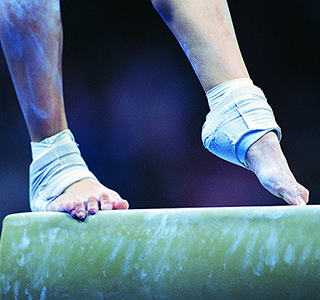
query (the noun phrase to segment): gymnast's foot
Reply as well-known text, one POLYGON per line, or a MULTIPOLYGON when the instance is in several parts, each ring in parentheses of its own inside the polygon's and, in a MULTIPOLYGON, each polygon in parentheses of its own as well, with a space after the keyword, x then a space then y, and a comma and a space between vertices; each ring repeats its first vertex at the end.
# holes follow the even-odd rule
POLYGON ((269 132, 251 146, 247 152, 246 158, 246 162, 250 170, 252 170, 266 189, 273 194, 283 199, 288 203, 292 205, 307 205, 309 193, 308 190, 297 182, 290 170, 279 143, 276 134, 272 132, 269 132))
POLYGON ((56 211, 69 213, 73 218, 83 220, 90 214, 94 214, 100 210, 109 210, 128 209, 129 205, 127 201, 122 199, 119 194, 112 190, 105 187, 95 179, 90 178, 86 178, 75 183, 70 186, 58 197, 47 206, 47 211, 56 211))

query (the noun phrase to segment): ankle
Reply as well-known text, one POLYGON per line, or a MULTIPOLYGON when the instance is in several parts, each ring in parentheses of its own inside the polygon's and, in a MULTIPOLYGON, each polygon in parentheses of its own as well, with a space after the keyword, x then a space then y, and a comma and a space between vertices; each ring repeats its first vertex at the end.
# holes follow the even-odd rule
POLYGON ((247 165, 248 169, 254 171, 254 173, 257 166, 258 162, 261 161, 264 156, 268 155, 269 157, 276 153, 281 152, 279 141, 276 133, 272 131, 270 131, 263 136, 253 144, 251 145, 246 154, 245 159, 245 164, 247 165))

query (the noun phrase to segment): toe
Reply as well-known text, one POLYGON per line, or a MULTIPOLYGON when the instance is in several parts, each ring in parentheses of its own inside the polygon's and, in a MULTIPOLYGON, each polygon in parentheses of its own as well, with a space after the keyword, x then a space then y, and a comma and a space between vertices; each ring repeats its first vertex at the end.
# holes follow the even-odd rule
POLYGON ((110 193, 110 197, 112 205, 112 209, 115 210, 128 209, 129 207, 129 202, 121 198, 121 196, 117 193, 113 191, 110 193))
POLYGON ((129 208, 129 204, 128 201, 121 199, 117 200, 112 202, 113 208, 115 210, 125 210, 129 208))
POLYGON ((73 217, 75 217, 81 220, 84 220, 85 219, 87 215, 85 207, 83 202, 79 200, 79 201, 76 202, 74 212, 71 213, 73 213, 73 217))
POLYGON ((90 179, 84 179, 75 183, 66 189, 63 194, 56 198, 53 202, 48 205, 47 210, 50 211, 56 211, 65 212, 71 215, 73 218, 83 220, 90 214, 95 214, 99 210, 128 209, 129 205, 127 201, 121 198, 118 193, 101 185, 98 181, 90 179))
POLYGON ((309 195, 309 191, 301 185, 297 183, 296 183, 286 188, 279 189, 278 193, 280 197, 284 199, 288 204, 295 205, 305 205, 308 203, 309 195))
POLYGON ((105 194, 101 194, 103 195, 100 195, 100 206, 101 210, 112 210, 113 207, 110 199, 109 195, 105 194))
POLYGON ((99 210, 98 201, 96 197, 90 197, 87 202, 87 209, 88 213, 92 215, 93 214, 94 214, 99 210))

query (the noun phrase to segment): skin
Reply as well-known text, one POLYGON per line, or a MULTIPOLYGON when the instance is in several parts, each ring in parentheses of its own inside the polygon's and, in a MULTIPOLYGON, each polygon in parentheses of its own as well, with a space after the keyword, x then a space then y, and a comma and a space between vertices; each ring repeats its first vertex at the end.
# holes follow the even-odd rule
MULTIPOLYGON (((62 57, 62 30, 59 1, 55 0, 42 1, 30 0, 1 0, 0 4, 1 14, 1 41, 4 52, 23 114, 25 118, 32 142, 38 142, 68 128, 63 101, 61 55, 62 57)), ((97 181, 92 179, 84 179, 75 183, 66 189, 64 193, 49 204, 47 210, 65 212, 77 219, 84 220, 88 214, 93 214, 100 210, 127 209, 129 205, 127 201, 122 199, 118 193, 107 188, 97 181)))
MULTIPOLYGON (((68 128, 63 101, 61 62, 62 44, 62 30, 59 0, 2 0, 0 4, 1 14, 1 42, 17 94, 27 125, 32 141, 38 142, 68 128)), ((239 78, 250 78, 241 55, 233 27, 226 0, 153 0, 152 3, 177 39, 188 58, 205 92, 223 82, 239 78)), ((273 194, 282 198, 288 203, 298 205, 308 202, 308 191, 295 180, 290 170, 274 133, 270 132, 251 146, 247 153, 246 160, 250 168, 256 175, 263 186, 273 194)), ((48 210, 65 212, 76 218, 83 220, 90 214, 94 214, 99 210, 128 209, 128 202, 122 199, 119 194, 109 189, 93 179, 84 179, 73 184, 60 196, 48 206, 48 210)))
MULTIPOLYGON (((152 3, 177 39, 188 58, 205 92, 224 82, 240 78, 250 78, 241 54, 238 44, 226 0, 203 0, 199 1, 189 0, 153 0, 152 3)), ((255 173, 260 182, 268 191, 292 205, 304 205, 308 202, 309 196, 308 190, 297 182, 290 170, 275 133, 269 132, 264 136, 253 144, 248 150, 246 156, 246 162, 251 170, 255 173)))
POLYGON ((20 105, 25 118, 30 136, 32 141, 38 142, 59 132, 68 128, 63 101, 61 55, 62 57, 62 29, 60 15, 59 1, 55 0, 45 1, 5 0, 0 2, 1 16, 1 41, 3 49, 11 74, 20 105))
POLYGON ((308 202, 309 196, 309 191, 297 182, 290 169, 281 148, 276 134, 273 132, 268 133, 251 146, 247 152, 246 161, 249 167, 256 175, 263 186, 270 192, 276 196, 285 200, 288 204, 295 205, 304 205, 308 202))

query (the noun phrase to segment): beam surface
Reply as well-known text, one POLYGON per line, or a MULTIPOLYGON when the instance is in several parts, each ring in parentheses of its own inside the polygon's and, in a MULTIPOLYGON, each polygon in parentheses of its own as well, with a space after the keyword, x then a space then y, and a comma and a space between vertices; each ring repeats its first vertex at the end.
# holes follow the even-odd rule
POLYGON ((4 219, 0 248, 0 291, 1 299, 143 299, 320 299, 320 206, 293 207, 289 206, 271 207, 197 208, 173 209, 156 209, 100 212, 93 216, 89 216, 85 222, 79 222, 62 213, 25 213, 9 215, 4 219))

